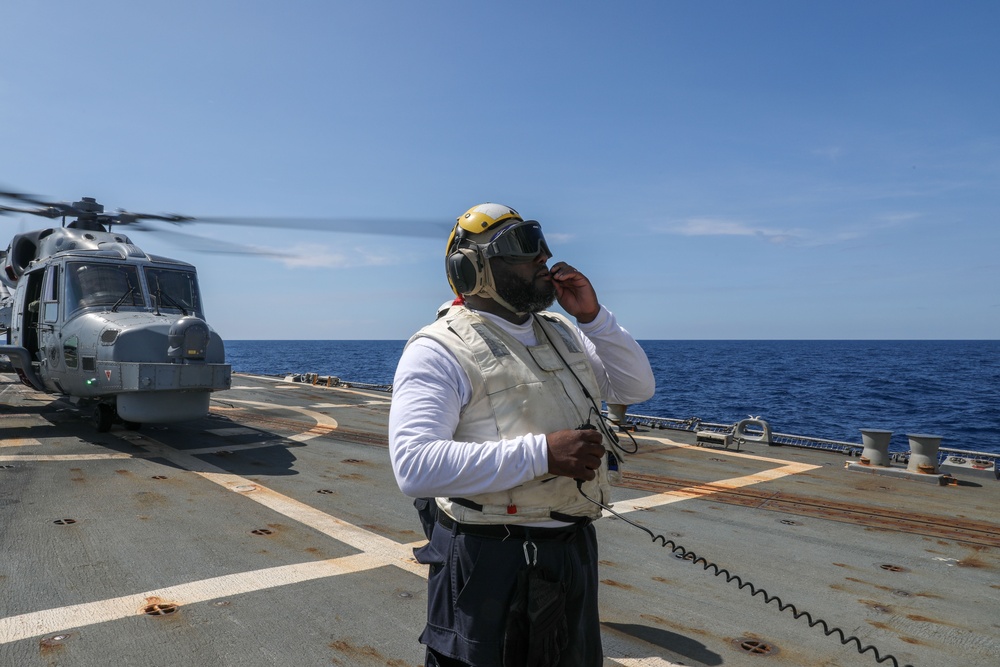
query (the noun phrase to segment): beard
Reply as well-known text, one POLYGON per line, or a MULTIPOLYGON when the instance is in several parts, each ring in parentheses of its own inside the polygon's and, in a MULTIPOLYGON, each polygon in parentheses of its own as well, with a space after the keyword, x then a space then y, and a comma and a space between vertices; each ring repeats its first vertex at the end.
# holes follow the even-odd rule
POLYGON ((533 313, 541 311, 551 306, 555 299, 555 285, 550 281, 543 282, 540 287, 535 287, 535 279, 527 280, 510 271, 503 262, 494 262, 492 266, 494 282, 497 294, 518 312, 533 313))

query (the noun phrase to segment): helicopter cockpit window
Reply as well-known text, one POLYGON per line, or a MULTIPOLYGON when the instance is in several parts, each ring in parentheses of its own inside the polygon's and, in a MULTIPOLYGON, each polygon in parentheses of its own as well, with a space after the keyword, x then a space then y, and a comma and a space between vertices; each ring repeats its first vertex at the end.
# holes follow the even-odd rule
POLYGON ((42 322, 50 323, 55 322, 58 317, 59 267, 57 264, 46 268, 45 282, 43 288, 43 308, 42 322))
POLYGON ((144 299, 136 267, 131 265, 100 263, 72 262, 67 264, 66 277, 66 312, 72 312, 80 308, 91 307, 119 308, 125 306, 144 306, 144 299))
POLYGON ((199 316, 202 316, 196 273, 189 271, 151 267, 146 267, 144 271, 148 288, 156 306, 161 310, 199 316))

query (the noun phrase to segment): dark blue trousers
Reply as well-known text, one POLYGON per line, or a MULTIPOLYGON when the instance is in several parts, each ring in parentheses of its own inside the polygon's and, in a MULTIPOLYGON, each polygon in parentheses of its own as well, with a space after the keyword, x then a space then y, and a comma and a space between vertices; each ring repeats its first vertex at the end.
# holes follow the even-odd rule
MULTIPOLYGON (((527 567, 524 537, 501 539, 462 533, 460 526, 449 529, 437 524, 428 544, 415 551, 418 562, 429 565, 427 624, 419 640, 428 647, 427 667, 457 667, 502 667, 502 655, 507 615, 519 571, 527 567)), ((600 667, 603 663, 598 606, 598 564, 596 530, 588 524, 559 539, 536 538, 529 529, 529 556, 533 558, 537 548, 537 565, 565 582, 568 644, 560 659, 559 667, 600 667)))

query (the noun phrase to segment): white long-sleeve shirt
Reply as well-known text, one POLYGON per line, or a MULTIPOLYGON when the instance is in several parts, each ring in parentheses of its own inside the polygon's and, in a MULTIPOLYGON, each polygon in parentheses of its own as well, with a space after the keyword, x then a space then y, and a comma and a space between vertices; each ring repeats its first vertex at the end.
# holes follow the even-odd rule
MULTIPOLYGON (((511 439, 482 442, 460 442, 452 439, 464 409, 473 394, 470 379, 451 352, 431 338, 419 338, 407 346, 398 364, 394 380, 389 422, 390 455, 397 482, 402 492, 409 497, 459 497, 509 489, 548 473, 546 434, 531 433, 511 439)), ((618 324, 613 314, 602 306, 600 313, 592 322, 578 326, 602 394, 594 399, 616 404, 631 404, 647 400, 655 392, 655 382, 646 354, 631 335, 618 324)), ((488 313, 479 312, 527 346, 537 345, 530 318, 524 325, 514 324, 488 313)))

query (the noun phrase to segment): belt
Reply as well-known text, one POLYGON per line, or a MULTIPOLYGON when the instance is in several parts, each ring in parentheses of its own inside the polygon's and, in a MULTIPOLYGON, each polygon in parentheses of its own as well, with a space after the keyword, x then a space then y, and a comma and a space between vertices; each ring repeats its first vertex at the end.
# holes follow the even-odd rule
POLYGON ((573 540, 582 528, 592 522, 588 519, 569 526, 556 528, 523 526, 519 524, 470 524, 457 522, 449 516, 440 511, 437 522, 444 528, 455 533, 502 540, 506 539, 548 541, 560 541, 567 542, 573 540))

